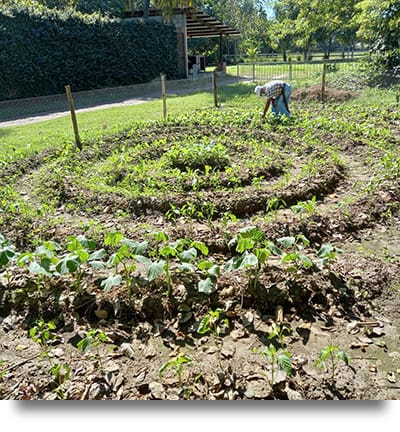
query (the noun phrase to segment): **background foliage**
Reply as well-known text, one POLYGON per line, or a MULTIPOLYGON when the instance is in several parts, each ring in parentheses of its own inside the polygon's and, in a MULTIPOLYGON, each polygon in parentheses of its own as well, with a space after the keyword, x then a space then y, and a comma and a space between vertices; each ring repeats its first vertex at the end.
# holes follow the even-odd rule
POLYGON ((0 99, 6 99, 63 93, 65 85, 70 84, 73 91, 77 91, 112 86, 133 84, 147 82, 157 77, 162 71, 170 79, 177 78, 177 40, 175 28, 171 25, 151 22, 140 23, 109 18, 98 13, 87 15, 69 9, 57 10, 20 3, 19 5, 0 7, 0 67, 2 78, 0 82, 0 99))

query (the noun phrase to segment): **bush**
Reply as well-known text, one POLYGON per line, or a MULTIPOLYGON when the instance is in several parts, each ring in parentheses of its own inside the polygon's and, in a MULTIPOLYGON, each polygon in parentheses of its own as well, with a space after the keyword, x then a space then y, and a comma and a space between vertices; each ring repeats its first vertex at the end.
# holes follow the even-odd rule
POLYGON ((106 18, 98 14, 86 15, 72 11, 58 11, 45 8, 36 8, 21 6, 0 7, 0 69, 2 73, 0 84, 0 100, 63 93, 65 85, 69 84, 74 91, 87 90, 97 88, 148 82, 159 76, 162 71, 169 80, 178 76, 178 59, 176 27, 155 22, 141 22, 106 18))

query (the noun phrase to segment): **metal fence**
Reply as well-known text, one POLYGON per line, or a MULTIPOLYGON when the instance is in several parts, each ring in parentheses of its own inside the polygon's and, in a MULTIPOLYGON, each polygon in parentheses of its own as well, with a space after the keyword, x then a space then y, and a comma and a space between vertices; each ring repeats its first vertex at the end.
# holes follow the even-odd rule
POLYGON ((332 72, 355 72, 359 63, 358 59, 337 59, 333 60, 328 60, 310 61, 306 62, 300 61, 253 63, 240 63, 235 66, 230 66, 228 69, 230 73, 234 73, 238 76, 256 81, 262 81, 278 79, 292 82, 297 81, 302 83, 319 79, 325 71, 328 74, 332 72))

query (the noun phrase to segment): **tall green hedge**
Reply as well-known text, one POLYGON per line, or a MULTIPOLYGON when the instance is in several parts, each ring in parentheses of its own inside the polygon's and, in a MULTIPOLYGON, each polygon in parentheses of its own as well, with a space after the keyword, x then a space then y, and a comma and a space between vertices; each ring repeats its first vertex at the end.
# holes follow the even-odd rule
POLYGON ((176 30, 174 26, 155 22, 139 22, 120 20, 115 20, 97 15, 84 15, 70 11, 61 12, 45 8, 35 9, 24 7, 0 8, 0 100, 64 93, 65 85, 70 84, 73 91, 89 90, 97 88, 148 82, 159 76, 162 71, 169 80, 178 76, 178 58, 176 30))

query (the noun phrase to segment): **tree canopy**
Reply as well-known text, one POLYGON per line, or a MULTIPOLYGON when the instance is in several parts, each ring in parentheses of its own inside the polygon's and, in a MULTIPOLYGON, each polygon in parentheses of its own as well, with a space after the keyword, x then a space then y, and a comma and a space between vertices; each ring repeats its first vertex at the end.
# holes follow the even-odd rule
MULTIPOLYGON (((394 62, 397 57, 393 54, 400 49, 400 0, 394 0, 322 0, 173 0, 3 0, 2 4, 28 4, 34 6, 43 5, 50 8, 72 8, 82 13, 98 13, 122 18, 126 9, 143 10, 146 14, 150 7, 160 9, 166 18, 170 18, 174 8, 194 7, 220 19, 241 32, 241 37, 235 40, 235 49, 240 53, 245 53, 250 49, 262 54, 277 50, 285 55, 289 52, 302 52, 305 59, 314 50, 322 51, 328 58, 333 49, 340 47, 353 47, 361 43, 375 52, 390 52, 394 62)), ((214 42, 204 41, 196 46, 210 50, 214 42)))

